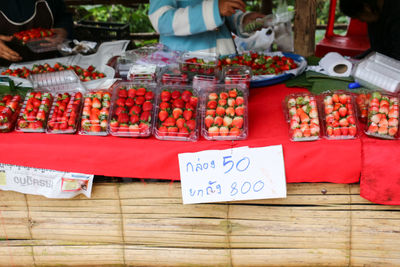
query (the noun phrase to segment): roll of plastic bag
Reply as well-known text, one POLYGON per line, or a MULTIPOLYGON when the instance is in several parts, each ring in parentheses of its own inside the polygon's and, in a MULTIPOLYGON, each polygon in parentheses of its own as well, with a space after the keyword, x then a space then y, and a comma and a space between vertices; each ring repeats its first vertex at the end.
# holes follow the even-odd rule
POLYGON ((351 75, 352 69, 352 63, 346 59, 338 53, 334 52, 331 52, 327 54, 320 60, 319 65, 326 71, 329 76, 340 77, 347 77, 351 75))

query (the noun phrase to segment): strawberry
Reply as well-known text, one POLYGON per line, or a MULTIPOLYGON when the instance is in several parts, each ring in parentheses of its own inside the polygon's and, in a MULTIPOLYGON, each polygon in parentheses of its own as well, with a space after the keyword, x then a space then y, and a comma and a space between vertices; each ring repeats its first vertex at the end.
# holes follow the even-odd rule
POLYGON ((167 127, 171 127, 176 125, 176 121, 173 117, 169 117, 164 121, 163 125, 167 127))
POLYGON ((154 97, 154 93, 151 91, 147 91, 145 95, 145 99, 148 100, 152 100, 154 97))
POLYGON ((224 121, 224 118, 219 116, 216 116, 214 120, 214 124, 218 126, 222 126, 224 121))
POLYGON ((340 116, 341 117, 345 117, 347 115, 348 111, 346 107, 340 107, 338 111, 338 112, 340 116))
POLYGON ((389 136, 390 136, 394 137, 397 133, 398 129, 398 127, 390 127, 388 131, 389 136))
POLYGON ((189 102, 192 95, 192 92, 188 91, 189 90, 185 90, 184 93, 183 91, 181 97, 184 102, 189 102))
POLYGON ((208 99, 211 100, 217 100, 218 98, 218 94, 214 93, 210 93, 208 96, 208 99))
POLYGON ((170 108, 170 104, 167 102, 161 102, 159 106, 161 110, 165 110, 170 108))
POLYGON ((164 122, 168 117, 168 112, 164 110, 161 110, 158 115, 159 120, 162 122, 164 122))
POLYGON ((349 136, 356 136, 357 130, 356 126, 352 125, 349 127, 349 136))
POLYGON ((244 123, 243 117, 234 117, 234 119, 232 121, 232 126, 237 128, 240 129, 243 127, 243 123, 244 123))
POLYGON ((196 108, 198 103, 198 98, 197 96, 193 96, 193 94, 190 98, 189 102, 191 106, 196 108))
POLYGON ((185 122, 186 122, 184 118, 178 118, 176 121, 176 125, 179 129, 184 128, 185 124, 185 122))
POLYGON ((168 128, 164 126, 160 126, 158 129, 158 135, 161 136, 166 136, 168 133, 168 128))
POLYGON ((232 117, 235 116, 235 109, 233 107, 229 107, 225 109, 225 114, 232 117))
POLYGON ((223 126, 219 128, 219 135, 222 136, 228 136, 229 134, 229 128, 225 126, 223 126))
POLYGON ((227 116, 226 115, 223 119, 223 124, 224 126, 228 126, 228 127, 232 125, 232 118, 231 118, 227 116))
POLYGON ((144 102, 142 107, 143 111, 151 111, 153 107, 153 105, 151 101, 146 101, 144 102))
POLYGON ((236 104, 236 100, 233 98, 228 98, 227 103, 229 107, 234 107, 236 104))
POLYGON ((230 129, 229 136, 239 136, 241 134, 241 130, 237 128, 234 127, 230 129))
POLYGON ((145 100, 146 101, 144 97, 142 96, 137 96, 135 99, 135 103, 136 105, 140 105, 144 104, 145 100))
POLYGON ((128 131, 134 135, 136 135, 140 132, 139 125, 137 124, 130 124, 128 128, 128 131))
POLYGON ((145 96, 146 92, 146 88, 142 87, 140 89, 139 87, 136 91, 136 95, 139 96, 145 96))
POLYGON ((124 124, 129 122, 129 117, 127 113, 120 113, 118 117, 118 121, 120 124, 124 124))
POLYGON ((172 112, 173 117, 176 119, 177 119, 182 116, 183 112, 181 108, 174 108, 172 112))
POLYGON ((243 116, 244 114, 244 108, 243 106, 239 106, 235 108, 235 112, 236 116, 243 116))
POLYGON ((131 107, 135 104, 135 100, 132 98, 128 97, 127 99, 126 97, 125 106, 130 107, 131 107))
POLYGON ((211 127, 212 126, 214 122, 214 118, 210 115, 209 115, 205 117, 205 125, 207 129, 211 127))
POLYGON ((161 101, 165 102, 169 102, 169 101, 171 98, 171 93, 168 91, 162 91, 160 95, 161 99, 161 101))
POLYGON ((139 125, 139 130, 142 134, 143 133, 149 134, 149 126, 148 122, 144 122, 142 121, 139 125))
POLYGON ((183 100, 181 99, 175 99, 172 103, 172 107, 183 108, 185 107, 185 104, 183 100))
POLYGON ((217 105, 217 101, 213 100, 211 100, 207 102, 207 108, 212 109, 216 109, 217 105))
POLYGON ((181 136, 185 137, 189 136, 189 132, 187 128, 183 127, 179 129, 178 136, 181 136))
POLYGON ((125 106, 125 100, 126 102, 125 98, 118 98, 115 103, 117 107, 118 106, 123 107, 125 106))
POLYGON ((185 120, 190 120, 193 116, 193 111, 189 109, 187 109, 183 112, 183 116, 185 120))
POLYGON ((129 121, 131 124, 135 124, 139 122, 139 116, 135 114, 133 115, 131 115, 129 121))
POLYGON ((171 136, 176 136, 179 131, 179 129, 177 127, 173 126, 172 127, 168 127, 168 135, 171 136))
POLYGON ((171 93, 171 98, 175 100, 179 98, 180 98, 181 94, 180 91, 176 90, 171 93))
POLYGON ((192 119, 187 121, 186 120, 186 124, 188 128, 190 131, 194 131, 196 127, 196 123, 194 119, 192 119))
POLYGON ((120 89, 118 92, 118 97, 121 98, 126 98, 128 97, 128 93, 126 89, 120 89))
POLYGON ((215 126, 213 126, 209 128, 208 131, 208 136, 212 137, 220 135, 219 134, 219 128, 215 126))
POLYGON ((225 114, 225 108, 220 106, 219 105, 216 109, 216 114, 219 116, 224 116, 225 114))

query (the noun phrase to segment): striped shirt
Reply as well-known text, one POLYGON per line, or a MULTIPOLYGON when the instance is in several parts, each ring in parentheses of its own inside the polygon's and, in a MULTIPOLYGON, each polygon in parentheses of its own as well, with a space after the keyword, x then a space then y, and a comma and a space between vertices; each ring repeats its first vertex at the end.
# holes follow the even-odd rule
POLYGON ((154 28, 160 35, 160 42, 167 46, 171 49, 179 51, 190 51, 215 52, 222 55, 237 53, 231 35, 231 31, 240 36, 243 36, 240 26, 243 18, 246 13, 239 11, 229 17, 221 17, 219 11, 218 0, 150 0, 149 18, 154 28))

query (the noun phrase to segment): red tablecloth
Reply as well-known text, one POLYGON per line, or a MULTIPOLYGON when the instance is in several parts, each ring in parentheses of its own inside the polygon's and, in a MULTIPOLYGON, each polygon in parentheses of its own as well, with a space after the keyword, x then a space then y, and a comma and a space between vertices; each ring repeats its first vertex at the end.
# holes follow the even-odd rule
POLYGON ((249 139, 244 141, 230 142, 208 141, 201 137, 198 142, 159 141, 153 137, 146 139, 139 139, 110 137, 101 137, 74 135, 31 134, 14 132, 0 135, 0 162, 8 164, 100 175, 122 177, 169 179, 175 180, 179 179, 178 158, 178 153, 199 151, 211 149, 226 149, 232 147, 246 146, 257 147, 282 144, 284 149, 285 163, 287 182, 318 182, 351 183, 359 181, 361 170, 361 140, 335 141, 321 140, 314 142, 299 143, 290 141, 288 135, 288 128, 282 110, 282 101, 287 94, 295 92, 304 91, 304 89, 288 89, 283 84, 264 88, 251 89, 249 101, 249 139))

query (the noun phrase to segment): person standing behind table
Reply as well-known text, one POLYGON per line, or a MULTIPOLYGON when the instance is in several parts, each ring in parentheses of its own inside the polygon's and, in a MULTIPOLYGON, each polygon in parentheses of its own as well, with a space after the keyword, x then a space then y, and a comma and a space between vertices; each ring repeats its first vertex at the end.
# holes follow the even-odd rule
POLYGON ((0 65, 7 66, 13 62, 33 60, 59 55, 53 52, 36 54, 27 50, 27 48, 12 41, 14 33, 39 27, 47 29, 52 28, 57 36, 46 39, 55 44, 62 42, 66 37, 71 38, 73 27, 72 15, 66 12, 65 5, 63 0, 6 0, 0 6, 0 65))
POLYGON ((400 0, 340 0, 340 8, 343 13, 348 16, 367 23, 368 27, 368 33, 370 41, 371 49, 366 51, 367 52, 362 54, 365 55, 373 51, 381 53, 393 58, 400 60, 400 0))
POLYGON ((192 51, 215 52, 220 55, 235 54, 236 50, 231 33, 232 32, 241 37, 248 37, 249 35, 243 32, 243 26, 256 19, 266 16, 255 12, 245 12, 245 5, 243 1, 237 0, 150 0, 149 18, 154 28, 160 35, 160 42, 173 50, 182 51, 192 51))

